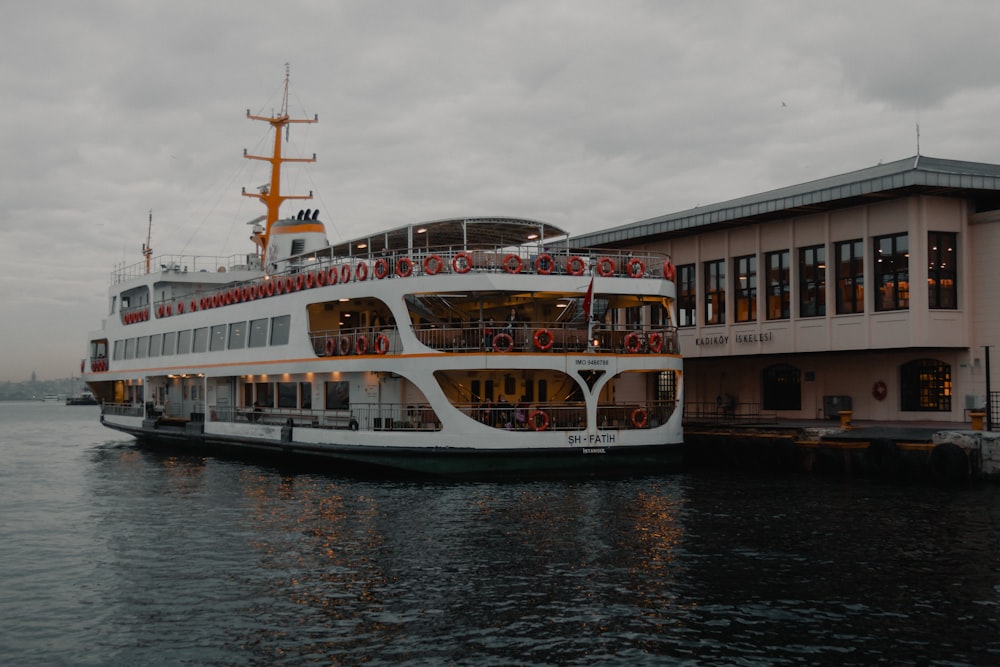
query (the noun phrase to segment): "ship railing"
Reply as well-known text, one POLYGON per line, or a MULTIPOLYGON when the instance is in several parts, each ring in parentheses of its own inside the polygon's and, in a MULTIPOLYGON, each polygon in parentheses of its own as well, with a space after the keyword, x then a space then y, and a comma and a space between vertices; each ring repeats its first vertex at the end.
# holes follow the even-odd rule
POLYGON ((212 421, 318 428, 360 430, 368 431, 375 430, 431 431, 440 430, 440 422, 430 404, 376 403, 352 403, 350 407, 327 409, 302 409, 253 406, 210 406, 212 421))
MULTIPOLYGON (((457 404, 458 409, 472 419, 498 429, 517 430, 543 430, 574 431, 587 429, 586 408, 584 402, 537 402, 525 403, 491 402, 457 404)), ((626 430, 651 428, 667 423, 678 407, 676 400, 650 400, 610 405, 599 405, 597 412, 597 429, 602 430, 626 430)))
POLYGON ((140 417, 144 416, 144 405, 128 403, 102 403, 101 413, 105 415, 140 417))
POLYGON ((678 402, 673 399, 661 399, 609 405, 599 405, 597 411, 598 429, 604 430, 653 428, 667 423, 678 409, 678 402))
MULTIPOLYGON (((254 254, 236 254, 227 256, 162 255, 151 258, 149 271, 156 273, 180 273, 223 272, 236 270, 259 269, 259 262, 254 254)), ((111 275, 111 284, 118 284, 147 274, 145 259, 141 261, 130 265, 116 266, 111 275)))
MULTIPOLYGON (((475 322, 440 324, 420 324, 413 331, 421 343, 436 350, 448 352, 491 352, 580 353, 671 354, 678 352, 677 327, 595 324, 588 339, 588 329, 578 323, 550 322, 517 323, 512 325, 475 322)), ((397 329, 393 327, 359 327, 309 332, 310 340, 316 356, 349 356, 363 354, 401 354, 403 350, 397 329)))

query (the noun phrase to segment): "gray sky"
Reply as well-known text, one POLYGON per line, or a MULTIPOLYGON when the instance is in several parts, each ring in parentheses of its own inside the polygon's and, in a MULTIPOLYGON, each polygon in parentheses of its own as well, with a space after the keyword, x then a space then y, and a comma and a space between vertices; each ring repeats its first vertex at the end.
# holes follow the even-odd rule
POLYGON ((108 277, 116 264, 141 262, 149 210, 153 211, 152 245, 156 254, 227 255, 252 251, 246 223, 264 209, 238 193, 267 182, 266 164, 242 159, 242 150, 268 151, 267 125, 245 120, 246 108, 266 115, 280 106, 285 63, 291 63, 292 115, 320 115, 320 124, 292 127, 291 154, 318 156, 318 164, 286 175, 286 192, 316 191, 316 201, 286 208, 320 207, 331 242, 405 223, 459 215, 513 215, 545 220, 578 234, 828 176, 914 155, 918 122, 922 155, 1000 164, 1000 45, 1000 1, 893 0, 594 1, 286 0, 277 4, 251 0, 86 0, 14 0, 0 28, 0 84, 5 92, 0 124, 0 279, 0 381, 63 377, 78 373, 88 334, 105 314, 108 277))

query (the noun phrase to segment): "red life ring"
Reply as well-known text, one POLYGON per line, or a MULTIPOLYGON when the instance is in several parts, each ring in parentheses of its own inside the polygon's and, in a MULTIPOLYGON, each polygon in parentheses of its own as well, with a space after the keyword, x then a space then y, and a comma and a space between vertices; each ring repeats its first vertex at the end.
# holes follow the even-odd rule
POLYGON ((315 285, 315 277, 312 271, 305 274, 305 289, 312 289, 315 285))
POLYGON ((250 289, 248 286, 244 286, 241 291, 241 300, 245 302, 250 300, 250 289))
POLYGON ((363 355, 367 353, 368 349, 368 341, 367 337, 363 335, 359 335, 356 340, 355 345, 355 352, 359 355, 363 355))
POLYGON ((641 343, 638 333, 634 332, 629 332, 624 339, 625 350, 630 353, 635 353, 639 351, 641 343))
POLYGON ((380 355, 384 355, 388 352, 390 344, 388 337, 382 333, 376 335, 374 346, 375 352, 380 355))
POLYGON ((535 258, 534 267, 537 274, 544 275, 550 275, 554 269, 555 265, 554 261, 551 255, 544 253, 535 258))
POLYGON ((541 351, 546 351, 552 348, 554 341, 554 337, 551 330, 544 328, 540 328, 535 331, 533 337, 533 341, 536 348, 541 351))
POLYGON ((266 292, 268 297, 272 297, 275 293, 277 288, 276 281, 272 279, 268 281, 266 288, 266 292))
POLYGON ((657 354, 661 352, 663 348, 663 336, 658 332, 653 332, 649 337, 648 343, 650 351, 657 354))
POLYGON ((424 273, 428 275, 435 275, 443 269, 444 265, 443 261, 440 256, 436 254, 433 254, 428 256, 424 259, 423 266, 424 273))
POLYGON ((339 351, 340 355, 344 356, 350 354, 351 344, 350 339, 346 336, 342 336, 339 341, 339 351))
POLYGON ((384 258, 379 258, 375 260, 373 267, 373 275, 380 280, 385 278, 388 274, 388 263, 384 258))
POLYGON ((493 350, 499 352, 510 352, 514 346, 514 341, 512 335, 505 333, 497 333, 493 339, 493 350))
POLYGON ((249 296, 250 300, 255 300, 259 297, 260 293, 258 285, 255 283, 250 286, 249 291, 249 296))
POLYGON ((338 281, 339 273, 337 267, 331 267, 327 272, 327 283, 330 285, 336 285, 338 281))
POLYGON ((468 252, 462 251, 456 253, 451 262, 454 272, 461 274, 467 273, 472 267, 472 259, 468 252))
POLYGON ((641 278, 645 273, 645 264, 638 258, 633 258, 628 261, 627 266, 628 274, 634 278, 641 278))
POLYGON ((167 303, 165 307, 165 315, 168 317, 172 315, 172 308, 171 304, 167 303))
POLYGON ((337 349, 337 345, 335 339, 331 338, 328 338, 325 345, 326 355, 329 356, 335 356, 337 349))
POLYGON ((177 305, 177 313, 179 314, 183 314, 185 306, 184 302, 179 302, 177 305))
POLYGON ((412 260, 408 257, 399 257, 396 263, 395 271, 397 276, 402 277, 408 277, 412 274, 413 266, 412 260))
POLYGON ((529 425, 533 431, 544 431, 548 429, 550 424, 549 416, 543 411, 539 410, 535 410, 530 413, 528 420, 529 425))
POLYGON ((509 253, 504 258, 502 264, 503 270, 508 273, 515 274, 520 273, 523 267, 523 263, 521 259, 517 254, 509 253))
POLYGON ((645 428, 648 423, 648 416, 645 410, 641 408, 637 408, 631 412, 631 422, 634 427, 640 429, 645 428))
POLYGON ((600 276, 604 277, 608 277, 614 274, 616 266, 613 260, 608 257, 601 257, 597 263, 597 271, 600 276))
POLYGON ((198 309, 197 304, 193 299, 190 303, 189 312, 196 312, 198 309))
POLYGON ((291 276, 287 276, 285 280, 285 292, 290 293, 296 290, 296 279, 291 276))
POLYGON ((367 279, 368 272, 368 268, 366 263, 362 261, 357 264, 355 271, 356 280, 363 281, 367 279))
POLYGON ((351 275, 351 268, 349 264, 345 264, 341 266, 340 277, 342 283, 346 283, 350 281, 351 275))
POLYGON ((305 278, 303 274, 299 273, 294 279, 294 291, 301 291, 305 286, 305 278))
POLYGON ((280 294, 284 293, 286 284, 284 279, 279 276, 274 279, 275 287, 276 294, 280 295, 280 294))
POLYGON ((208 306, 207 305, 207 300, 205 297, 201 297, 200 302, 200 308, 201 310, 205 310, 208 306))
MULTIPOLYGON (((160 318, 164 317, 164 304, 159 304, 157 310, 157 317, 160 318)), ((127 316, 126 314, 126 323, 128 323, 127 316)))
POLYGON ((229 289, 226 294, 227 301, 226 305, 230 305, 239 302, 240 293, 239 289, 229 289))
POLYGON ((666 259, 663 264, 663 270, 664 278, 669 281, 674 281, 676 275, 675 268, 670 259, 666 259))
POLYGON ((887 387, 884 381, 878 381, 874 383, 872 391, 872 395, 876 400, 880 401, 884 400, 887 396, 887 387))
POLYGON ((566 262, 566 270, 571 275, 578 276, 583 275, 586 268, 586 262, 579 256, 575 255, 568 258, 566 262))
POLYGON ((321 269, 316 272, 315 280, 317 287, 322 287, 326 285, 327 279, 327 272, 321 269))

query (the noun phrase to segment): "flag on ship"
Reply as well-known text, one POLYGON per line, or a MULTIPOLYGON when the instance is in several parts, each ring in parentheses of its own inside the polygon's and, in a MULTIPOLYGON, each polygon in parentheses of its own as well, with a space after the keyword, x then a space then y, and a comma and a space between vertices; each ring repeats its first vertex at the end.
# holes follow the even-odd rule
POLYGON ((583 302, 583 310, 585 315, 585 319, 588 321, 590 320, 590 316, 593 298, 593 279, 592 277, 583 302))

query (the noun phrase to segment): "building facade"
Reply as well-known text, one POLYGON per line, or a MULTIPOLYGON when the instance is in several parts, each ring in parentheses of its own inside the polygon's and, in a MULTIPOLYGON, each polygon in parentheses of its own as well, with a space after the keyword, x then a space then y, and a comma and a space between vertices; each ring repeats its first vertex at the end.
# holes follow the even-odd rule
POLYGON ((1000 166, 917 156, 849 173, 572 238, 571 246, 643 248, 670 254, 675 267, 678 294, 677 323, 685 365, 687 410, 747 408, 791 419, 836 418, 839 411, 851 409, 855 420, 968 422, 969 412, 986 406, 988 349, 1000 342, 1000 177, 1000 166))

